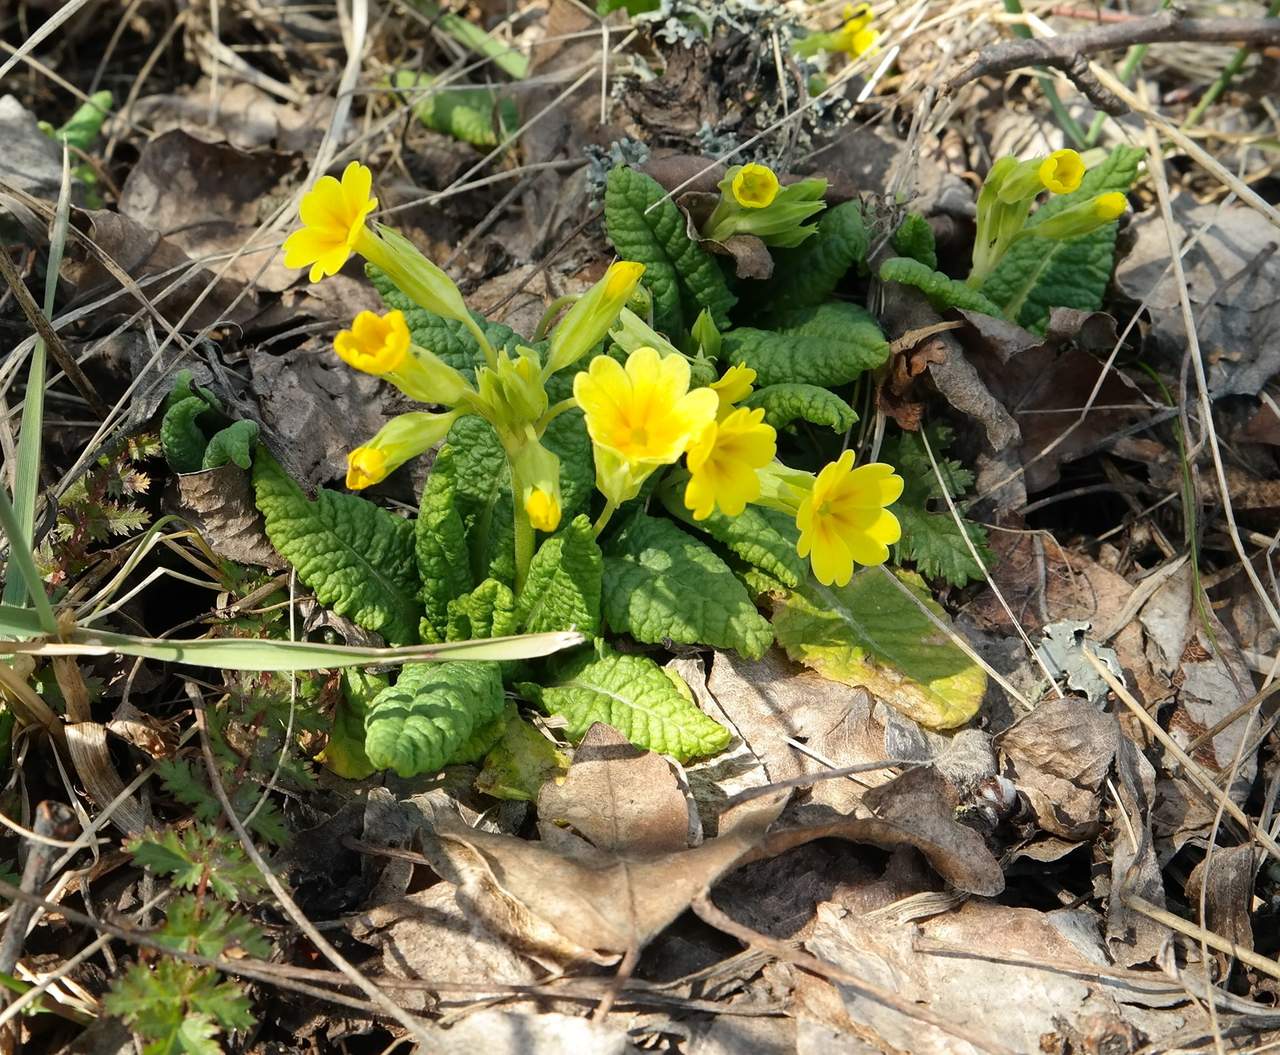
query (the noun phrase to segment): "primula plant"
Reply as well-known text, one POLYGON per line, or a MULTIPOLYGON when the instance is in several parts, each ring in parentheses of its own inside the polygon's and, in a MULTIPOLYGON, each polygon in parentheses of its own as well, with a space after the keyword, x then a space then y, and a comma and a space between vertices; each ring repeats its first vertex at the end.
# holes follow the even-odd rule
MULTIPOLYGON (((891 351, 870 312, 831 295, 847 273, 866 267, 873 215, 856 200, 828 207, 821 178, 785 183, 762 163, 733 166, 721 181, 719 199, 697 232, 656 181, 625 165, 609 173, 605 205, 606 231, 618 258, 585 293, 553 302, 536 331, 526 336, 471 312, 450 278, 394 229, 368 222, 376 207, 370 170, 353 161, 339 179, 327 175, 302 199, 300 227, 285 242, 286 263, 321 281, 359 254, 387 310, 360 313, 333 343, 348 367, 379 377, 424 407, 394 418, 348 453, 347 490, 369 489, 412 459, 435 450, 416 520, 407 520, 357 495, 324 490, 310 500, 262 447, 253 459, 254 484, 270 540, 322 602, 397 646, 576 628, 594 642, 582 651, 539 662, 449 662, 406 666, 394 676, 348 671, 325 758, 342 775, 361 776, 384 767, 409 775, 485 759, 479 784, 497 794, 531 797, 564 760, 520 715, 519 700, 555 715, 570 740, 605 720, 638 744, 686 759, 713 754, 727 745, 730 733, 697 710, 687 686, 648 654, 654 648, 711 647, 758 658, 773 644, 835 681, 883 689, 901 709, 931 728, 955 727, 973 717, 986 686, 983 672, 935 626, 944 617, 920 574, 958 586, 980 576, 986 538, 975 524, 958 525, 940 502, 960 495, 972 478, 948 458, 938 476, 914 436, 892 434, 882 448, 894 458, 860 463, 847 442, 874 373, 891 351), (708 247, 740 233, 766 243, 775 267, 766 280, 735 280, 708 247), (914 563, 916 571, 880 569, 889 561, 914 563)), ((881 277, 930 286, 998 312, 987 291, 1022 244, 1038 238, 1077 244, 1118 214, 1110 185, 1045 217, 1030 208, 1039 192, 1070 198, 1090 180, 1080 156, 1063 151, 1048 158, 996 163, 979 205, 980 243, 968 283, 940 275, 927 225, 916 216, 900 223, 881 277)), ((239 461, 241 439, 210 398, 185 382, 170 404, 216 434, 190 462, 219 458, 239 461)), ((949 435, 939 428, 930 440, 941 451, 949 435)))

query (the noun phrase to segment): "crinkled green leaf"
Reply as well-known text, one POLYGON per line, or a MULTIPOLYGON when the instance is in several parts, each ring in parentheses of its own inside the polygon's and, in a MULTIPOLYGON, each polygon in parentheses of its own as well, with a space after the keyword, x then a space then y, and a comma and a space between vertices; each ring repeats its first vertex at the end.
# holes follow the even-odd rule
POLYGON ((341 692, 335 710, 328 741, 319 759, 330 771, 345 779, 360 780, 372 774, 376 768, 369 760, 364 749, 365 736, 364 721, 371 701, 388 686, 388 679, 382 676, 367 673, 359 668, 343 668, 340 679, 341 692))
POLYGON ((211 412, 211 406, 201 396, 190 396, 179 400, 166 411, 161 422, 160 437, 163 450, 171 468, 178 473, 189 473, 199 471, 202 467, 204 454, 209 441, 198 423, 199 416, 211 412))
POLYGON ((714 754, 729 744, 730 732, 698 709, 685 682, 644 656, 607 651, 602 655, 588 653, 558 668, 550 685, 522 684, 519 691, 545 710, 566 720, 566 732, 573 741, 582 738, 594 722, 607 723, 639 747, 671 755, 681 761, 714 754))
POLYGON ((612 629, 646 643, 700 644, 736 650, 750 659, 761 656, 773 641, 772 628, 756 609, 747 592, 726 564, 707 546, 669 522, 638 513, 609 544, 605 552, 603 602, 605 620, 612 629))
POLYGON ((215 434, 209 441, 202 458, 201 468, 206 470, 220 467, 229 461, 245 471, 251 467, 253 450, 257 442, 259 431, 258 423, 250 420, 241 420, 233 423, 215 434))
POLYGON ((489 423, 476 415, 468 415, 455 422, 438 457, 446 455, 451 459, 450 471, 453 475, 455 502, 465 530, 473 581, 478 582, 491 577, 510 584, 514 579, 513 511, 508 463, 497 434, 489 423))
POLYGON ((781 512, 749 504, 742 514, 732 518, 715 511, 703 521, 694 520, 691 512, 683 503, 681 489, 664 488, 660 493, 667 510, 691 527, 709 535, 746 563, 768 574, 772 580, 787 586, 796 586, 807 574, 807 562, 798 556, 796 548, 798 533, 792 518, 781 512))
POLYGON ((420 637, 426 644, 444 641, 447 627, 449 602, 471 590, 474 584, 465 530, 455 497, 458 456, 454 447, 446 445, 438 452, 422 493, 419 515, 415 523, 415 550, 424 614, 420 626, 420 637))
MULTIPOLYGON (((483 352, 468 329, 456 319, 446 319, 418 306, 397 288, 384 273, 369 264, 365 272, 388 308, 402 310, 414 343, 433 352, 449 365, 463 373, 468 379, 474 381, 475 367, 485 364, 483 352)), ((472 317, 495 349, 507 348, 513 352, 517 344, 528 343, 510 327, 487 320, 473 311, 472 317)))
POLYGON ((911 258, 921 263, 931 270, 936 270, 938 265, 934 233, 926 218, 918 213, 911 212, 906 215, 892 236, 892 245, 898 256, 911 258))
POLYGON ((518 710, 514 704, 508 703, 502 712, 494 719, 476 728, 467 739, 455 748, 449 760, 449 765, 470 765, 480 762, 501 739, 509 723, 517 719, 518 710))
POLYGON ((729 326, 728 312, 736 302, 717 261, 688 236, 685 217, 659 184, 646 174, 621 165, 609 172, 605 202, 605 220, 609 238, 621 259, 643 263, 646 267, 643 282, 653 295, 655 328, 675 339, 690 325, 704 307, 709 310, 718 328, 729 326))
POLYGON ((449 602, 446 641, 463 641, 508 636, 516 633, 517 621, 514 595, 506 584, 493 579, 487 579, 470 592, 449 602))
POLYGON ((517 608, 517 624, 526 633, 576 629, 590 637, 599 636, 603 559, 587 516, 579 515, 558 533, 545 541, 534 556, 517 608))
POLYGON ((271 949, 262 932, 247 916, 231 911, 212 898, 198 899, 195 895, 187 894, 175 898, 166 905, 164 925, 151 936, 171 948, 211 958, 222 956, 229 949, 238 948, 251 955, 265 957, 270 955, 271 949))
POLYGON ((966 284, 909 257, 892 257, 881 263, 879 274, 881 281, 893 281, 912 286, 924 293, 934 307, 940 311, 956 308, 960 308, 999 317, 1001 313, 999 306, 982 293, 966 284))
POLYGON ((249 1000, 236 983, 222 980, 216 971, 171 959, 159 959, 149 963, 136 963, 116 981, 103 1000, 107 1012, 124 1020, 143 1040, 143 1055, 218 1055, 222 1049, 214 1038, 221 1032, 248 1029, 254 1024, 249 1000))
MULTIPOLYGON (((928 729, 944 729, 966 724, 977 712, 986 689, 986 673, 932 623, 913 600, 898 589, 884 568, 863 568, 843 587, 826 587, 809 577, 799 588, 776 598, 773 620, 779 642, 793 660, 806 664, 830 680, 853 686, 864 686, 891 706, 928 729)), ((946 624, 945 611, 930 597, 919 576, 903 572, 898 576, 918 600, 946 624)))
POLYGON ((320 603, 371 631, 379 633, 393 646, 417 643, 421 607, 417 598, 419 587, 414 554, 414 525, 362 498, 321 489, 315 501, 310 501, 264 448, 259 448, 253 474, 257 506, 264 515, 266 534, 276 549, 297 570, 298 578, 314 592, 320 603))
POLYGON ((499 799, 522 801, 536 801, 540 787, 547 781, 562 776, 569 769, 569 758, 529 722, 516 717, 505 726, 501 738, 486 755, 483 767, 475 782, 477 790, 499 799))
POLYGON ((403 778, 437 771, 452 761, 455 753, 479 730, 495 720, 504 710, 504 699, 498 663, 446 662, 405 665, 395 685, 378 694, 371 703, 365 719, 366 740, 365 749, 370 762, 379 769, 392 769, 403 778))
POLYGON ((542 438, 543 445, 560 459, 561 512, 566 521, 581 512, 586 512, 595 487, 595 469, 591 443, 582 411, 575 409, 561 414, 548 425, 542 438))
MULTIPOLYGON (((1016 241, 983 285, 983 293, 1002 308, 1005 316, 1026 328, 1041 333, 1053 307, 1067 307, 1090 311, 1100 309, 1114 263, 1117 223, 1111 223, 1083 236, 1065 241, 1028 237, 1016 241)), ((1136 177, 1138 166, 1146 152, 1139 148, 1118 145, 1103 162, 1086 172, 1079 189, 1068 195, 1053 196, 1032 214, 1026 229, 1030 229, 1064 209, 1102 193, 1128 191, 1136 177)))
POLYGON ((781 431, 797 419, 828 427, 839 433, 847 432, 858 419, 852 407, 829 389, 807 384, 785 383, 758 388, 743 400, 741 405, 750 408, 764 408, 766 423, 781 431))
MULTIPOLYGON (((881 458, 894 466, 905 481, 903 496, 891 507, 902 526, 902 538, 895 548, 896 561, 914 561, 918 570, 929 579, 942 579, 957 587, 983 577, 981 566, 976 562, 945 502, 943 488, 933 470, 919 434, 903 432, 885 442, 881 458)), ((944 425, 929 428, 929 439, 941 474, 952 498, 960 496, 972 485, 973 475, 959 463, 941 456, 952 434, 944 425)), ((985 563, 993 557, 986 546, 987 534, 982 526, 966 520, 965 529, 985 563)))
POLYGON ((850 269, 865 262, 869 243, 869 234, 860 201, 848 201, 825 210, 817 223, 817 232, 796 248, 775 250, 773 275, 758 293, 751 286, 751 300, 765 305, 763 314, 815 305, 825 301, 850 269))
POLYGON ((509 98, 501 98, 490 88, 438 84, 436 75, 403 69, 395 74, 392 83, 396 89, 420 89, 407 96, 416 118, 426 127, 479 147, 490 148, 497 146, 500 134, 504 140, 518 127, 519 121, 515 101, 509 98))
POLYGON ((831 388, 850 382, 863 373, 884 363, 889 355, 889 346, 872 316, 863 308, 844 302, 831 302, 815 306, 778 312, 774 317, 776 329, 737 328, 724 334, 722 359, 729 364, 744 363, 757 372, 757 383, 760 387, 796 383, 831 388))

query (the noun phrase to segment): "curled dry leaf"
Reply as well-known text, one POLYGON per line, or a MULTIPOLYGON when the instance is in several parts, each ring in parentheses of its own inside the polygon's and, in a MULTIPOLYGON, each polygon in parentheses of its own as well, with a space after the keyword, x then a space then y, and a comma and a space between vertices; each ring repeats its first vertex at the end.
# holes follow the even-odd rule
POLYGON ((177 503, 181 514, 192 523, 217 555, 242 564, 257 565, 272 571, 283 569, 287 565, 266 537, 262 517, 255 504, 248 474, 232 463, 218 468, 176 476, 177 503))
MULTIPOLYGON (((1239 948, 1252 951, 1255 947, 1251 914, 1254 886, 1262 851, 1249 844, 1225 848, 1217 847, 1194 867, 1186 885, 1186 893, 1197 919, 1202 901, 1204 906, 1203 926, 1239 948)), ((1228 960, 1226 954, 1218 953, 1220 969, 1226 971, 1228 960)))
POLYGON ((687 804, 669 763, 660 754, 635 747, 614 728, 599 722, 593 724, 575 751, 569 772, 562 782, 547 781, 537 798, 540 821, 570 826, 601 850, 627 856, 648 856, 687 848, 689 816, 687 804))

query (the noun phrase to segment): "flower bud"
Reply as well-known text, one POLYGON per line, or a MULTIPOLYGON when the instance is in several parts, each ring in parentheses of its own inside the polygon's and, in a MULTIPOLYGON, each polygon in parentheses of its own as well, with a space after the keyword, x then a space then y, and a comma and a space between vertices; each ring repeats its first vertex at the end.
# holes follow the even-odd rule
POLYGON ((346 364, 362 372, 386 379, 411 398, 419 402, 450 406, 458 404, 474 391, 463 376, 431 352, 411 343, 411 335, 402 311, 394 310, 380 316, 366 310, 357 315, 350 330, 339 332, 334 342, 335 351, 346 364))
POLYGON ((546 448, 528 430, 526 440, 511 458, 513 486, 533 527, 549 534, 557 529, 561 520, 562 502, 560 487, 560 465, 558 457, 546 448))
POLYGON ((1069 149, 1055 151, 1047 156, 1018 163, 1002 182, 998 192, 1001 201, 1010 204, 1033 198, 1045 189, 1054 194, 1068 194, 1079 188, 1086 170, 1083 159, 1076 151, 1069 149))
POLYGON ((445 414, 414 412, 403 414, 391 419, 368 443, 349 452, 346 485, 350 490, 360 490, 380 482, 396 469, 409 460, 425 452, 444 439, 460 412, 455 411, 445 414))
POLYGON ((520 345, 514 358, 505 350, 498 355, 496 368, 480 368, 476 375, 479 397, 489 408, 492 423, 512 429, 537 420, 547 410, 549 401, 544 387, 542 366, 534 350, 520 345))
POLYGON ((383 271, 400 290, 416 304, 438 315, 467 323, 473 323, 460 292, 446 273, 421 253, 410 241, 390 227, 377 224, 377 235, 365 232, 354 247, 371 263, 383 271))
POLYGON ((1118 219, 1125 211, 1128 203, 1125 195, 1119 192, 1108 192, 1067 208, 1037 224, 1024 229, 1024 234, 1055 240, 1075 238, 1089 233, 1118 219))
POLYGON ((552 332, 546 370, 547 377, 574 363, 604 339, 622 309, 634 293, 645 270, 644 264, 627 261, 613 263, 604 276, 581 296, 552 332))

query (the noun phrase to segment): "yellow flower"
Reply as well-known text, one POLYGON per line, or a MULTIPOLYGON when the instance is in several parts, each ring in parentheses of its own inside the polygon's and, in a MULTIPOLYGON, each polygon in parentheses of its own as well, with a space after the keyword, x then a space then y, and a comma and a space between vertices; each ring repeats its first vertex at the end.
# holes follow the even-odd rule
POLYGON ((801 533, 796 550, 802 558, 810 556, 815 577, 824 585, 846 585, 851 578, 854 563, 871 566, 884 563, 889 555, 888 547, 900 539, 901 529, 897 518, 885 508, 900 497, 905 483, 887 463, 872 463, 853 469, 854 454, 847 449, 838 460, 825 466, 818 475, 810 493, 801 503, 796 515, 796 523, 801 533))
POLYGON ((737 516, 760 495, 761 487, 756 471, 772 462, 776 452, 776 431, 763 422, 765 411, 761 408, 751 410, 741 408, 731 412, 722 422, 709 424, 688 452, 687 463, 691 475, 685 491, 684 501, 696 520, 706 519, 716 507, 726 516, 737 516))
POLYGON ((347 364, 357 370, 377 376, 383 376, 401 368, 409 354, 411 338, 404 314, 398 310, 394 310, 381 317, 370 311, 361 311, 353 321, 351 330, 340 331, 333 344, 337 355, 347 364))
POLYGON ((1125 194, 1118 192, 1107 192, 1093 199, 1092 206, 1095 217, 1101 222, 1106 223, 1117 219, 1126 211, 1128 203, 1125 194))
POLYGON ((662 357, 654 348, 640 347, 629 355, 625 368, 606 355, 597 356, 574 379, 574 395, 585 415, 588 432, 597 450, 597 484, 611 501, 620 502, 635 496, 646 477, 660 465, 674 463, 706 426, 714 421, 718 402, 717 394, 707 387, 689 391, 690 369, 683 355, 673 354, 662 357))
POLYGON ((1083 158, 1075 151, 1068 148, 1052 152, 1039 164, 1038 175, 1044 188, 1055 194, 1066 194, 1075 191, 1080 185, 1086 170, 1083 158))
POLYGON ((636 262, 620 261, 611 265, 605 275, 581 296, 552 332, 544 376, 549 376, 578 360, 603 340, 634 292, 645 270, 645 265, 636 262))
POLYGON ((710 387, 717 395, 719 402, 717 418, 722 419, 730 414, 734 406, 750 394, 757 376, 757 372, 741 363, 729 368, 718 381, 713 382, 710 387))
POLYGON ((556 531, 561 519, 561 509, 554 496, 535 486, 525 500, 524 507, 532 525, 537 530, 548 533, 556 531))
POLYGON ((345 485, 352 490, 360 490, 381 482, 389 473, 386 455, 383 451, 368 447, 358 447, 348 453, 348 465, 345 485))
POLYGON ((772 170, 766 166, 753 163, 744 166, 733 176, 731 187, 733 197, 741 207, 752 209, 759 209, 767 207, 775 200, 780 188, 778 178, 772 170))
POLYGON ((345 264, 364 230, 365 217, 377 207, 377 198, 371 197, 372 173, 366 166, 352 160, 347 166, 340 180, 324 175, 302 199, 299 213, 304 226, 291 234, 284 242, 285 266, 292 268, 310 267, 310 281, 317 282, 325 276, 338 273, 345 264))

